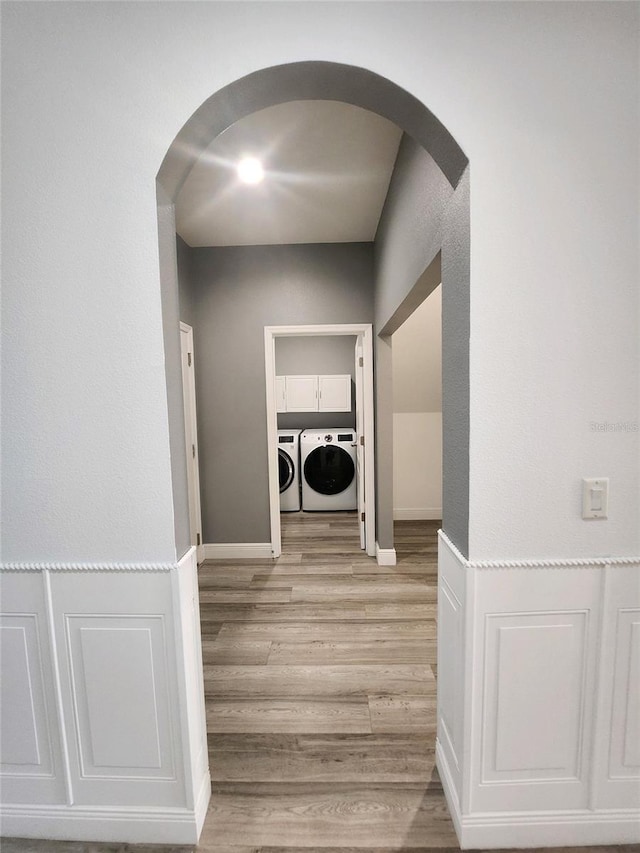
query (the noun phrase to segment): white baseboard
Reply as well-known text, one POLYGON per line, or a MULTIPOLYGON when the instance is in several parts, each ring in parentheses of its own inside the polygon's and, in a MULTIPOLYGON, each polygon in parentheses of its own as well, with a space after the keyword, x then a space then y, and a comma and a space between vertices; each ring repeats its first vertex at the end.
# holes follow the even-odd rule
POLYGON ((441 780, 449 812, 453 822, 455 831, 460 843, 462 835, 462 827, 460 801, 450 769, 447 760, 446 755, 438 738, 436 738, 436 767, 441 780))
POLYGON ((394 520, 442 520, 442 507, 428 508, 394 508, 393 513, 394 520))
POLYGON ((204 560, 229 559, 247 559, 272 558, 273 555, 271 543, 268 542, 264 543, 204 543, 204 560))
POLYGON ((207 769, 203 777, 201 785, 195 805, 196 831, 196 837, 199 839, 205 820, 211 796, 211 778, 209 769, 207 769))
POLYGON ((396 565, 396 552, 394 548, 388 549, 381 549, 378 543, 376 541, 376 558, 378 565, 385 566, 391 566, 396 565))
POLYGON ((442 745, 436 741, 436 764, 443 788, 447 804, 461 849, 531 848, 577 846, 636 844, 640 842, 640 810, 603 810, 596 812, 585 810, 575 810, 480 813, 462 815, 459 799, 442 745))
POLYGON ((1 836, 40 839, 153 844, 196 845, 202 827, 210 794, 210 784, 209 793, 205 791, 199 799, 196 810, 157 808, 114 808, 104 807, 3 805, 0 828, 1 836))
POLYGON ((524 814, 479 814, 462 817, 462 833, 459 841, 462 849, 477 849, 528 848, 634 844, 640 843, 640 812, 599 812, 578 811, 574 812, 535 812, 524 814))

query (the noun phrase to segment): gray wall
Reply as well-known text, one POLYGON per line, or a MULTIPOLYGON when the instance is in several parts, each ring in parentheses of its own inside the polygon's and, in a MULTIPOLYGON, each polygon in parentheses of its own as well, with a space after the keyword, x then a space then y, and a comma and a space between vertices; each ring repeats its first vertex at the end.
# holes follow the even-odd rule
POLYGON ((285 413, 278 413, 278 427, 284 429, 310 428, 355 427, 355 336, 296 337, 277 338, 275 342, 275 353, 276 371, 277 375, 298 374, 350 374, 352 387, 351 412, 285 413))
POLYGON ((176 233, 177 266, 178 272, 178 291, 180 320, 185 323, 193 327, 195 322, 194 289, 191 282, 191 247, 176 233))
POLYGON ((470 430, 470 373, 469 354, 470 332, 470 241, 469 172, 467 168, 444 214, 442 253, 442 317, 443 339, 442 353, 443 399, 443 530, 466 557, 469 553, 469 452, 470 430))
POLYGON ((443 475, 446 485, 443 500, 443 529, 464 554, 468 554, 469 392, 468 349, 469 345, 468 196, 468 173, 456 192, 429 154, 411 138, 404 135, 375 241, 376 386, 376 439, 378 542, 383 549, 393 546, 392 391, 391 344, 389 337, 443 278, 443 385, 446 389, 443 401, 444 444, 443 453, 443 475))
POLYGON ((174 284, 177 273, 177 248, 175 240, 175 215, 173 205, 168 202, 162 188, 158 187, 159 266, 162 310, 162 325, 165 355, 165 373, 169 427, 169 438, 175 548, 175 557, 179 560, 190 547, 190 535, 187 474, 186 469, 186 448, 182 383, 179 296, 174 284))
POLYGON ((373 321, 373 244, 313 245, 189 249, 193 305, 195 310, 194 337, 203 532, 204 542, 270 542, 263 329, 265 325, 356 323, 373 321))
POLYGON ((441 246, 443 212, 453 192, 452 187, 427 151, 405 133, 402 139, 390 185, 375 239, 376 280, 375 303, 375 320, 378 333, 391 335, 406 317, 394 323, 399 308, 425 270, 437 254, 441 246))

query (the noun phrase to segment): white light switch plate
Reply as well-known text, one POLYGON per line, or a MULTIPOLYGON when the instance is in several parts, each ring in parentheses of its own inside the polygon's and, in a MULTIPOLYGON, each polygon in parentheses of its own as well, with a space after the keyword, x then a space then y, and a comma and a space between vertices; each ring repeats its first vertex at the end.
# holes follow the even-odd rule
POLYGON ((608 502, 609 482, 609 478, 595 478, 591 479, 583 479, 582 502, 582 519, 606 519, 608 516, 608 502))

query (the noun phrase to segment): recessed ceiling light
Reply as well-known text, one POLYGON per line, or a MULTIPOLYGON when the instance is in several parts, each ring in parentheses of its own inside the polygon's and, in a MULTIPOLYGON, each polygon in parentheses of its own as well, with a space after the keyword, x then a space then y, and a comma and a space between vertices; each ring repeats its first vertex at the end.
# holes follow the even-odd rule
POLYGON ((261 161, 254 157, 245 157, 238 163, 237 172, 240 180, 248 184, 256 184, 262 181, 264 176, 264 171, 261 161))

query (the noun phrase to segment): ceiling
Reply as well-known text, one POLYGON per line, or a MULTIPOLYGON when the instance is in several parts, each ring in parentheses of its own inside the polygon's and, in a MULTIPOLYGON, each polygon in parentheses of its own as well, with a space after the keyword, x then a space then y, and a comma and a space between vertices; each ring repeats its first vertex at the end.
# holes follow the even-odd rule
POLYGON ((192 247, 213 246, 348 242, 368 242, 374 239, 403 131, 386 119, 366 110, 339 101, 290 101, 256 112, 237 122, 213 140, 191 170, 176 200, 176 231, 192 247), (258 157, 264 165, 265 177, 260 184, 243 184, 236 175, 236 165, 243 156, 258 157))

